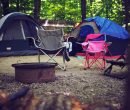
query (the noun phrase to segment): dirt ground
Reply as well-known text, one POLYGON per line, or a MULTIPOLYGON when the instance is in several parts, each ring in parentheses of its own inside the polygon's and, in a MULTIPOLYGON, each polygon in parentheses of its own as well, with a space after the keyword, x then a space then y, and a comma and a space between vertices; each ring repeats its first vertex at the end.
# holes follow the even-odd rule
MULTIPOLYGON (((38 62, 38 57, 34 55, 35 56, 28 56, 8 57, 1 57, 0 60, 0 86, 3 90, 4 89, 10 93, 16 92, 19 88, 25 86, 29 86, 33 91, 36 95, 40 96, 50 92, 53 93, 64 93, 76 96, 77 97, 84 103, 93 103, 98 102, 109 103, 119 107, 124 103, 125 91, 125 79, 120 80, 120 79, 113 78, 109 77, 103 75, 103 70, 97 69, 95 68, 84 70, 83 65, 83 58, 71 57, 70 56, 71 60, 65 64, 67 64, 67 71, 62 71, 61 69, 57 68, 56 67, 55 73, 57 78, 54 82, 44 83, 38 83, 26 84, 18 82, 16 82, 14 77, 15 73, 14 69, 11 65, 16 63, 20 63, 27 62, 25 63, 32 62, 38 62)), ((126 71, 126 69, 122 69, 119 67, 113 67, 113 71, 115 72, 119 72, 126 71)), ((48 57, 42 56, 40 61, 45 62, 47 58, 48 57)), ((60 55, 56 60, 61 63, 62 59, 60 55)))

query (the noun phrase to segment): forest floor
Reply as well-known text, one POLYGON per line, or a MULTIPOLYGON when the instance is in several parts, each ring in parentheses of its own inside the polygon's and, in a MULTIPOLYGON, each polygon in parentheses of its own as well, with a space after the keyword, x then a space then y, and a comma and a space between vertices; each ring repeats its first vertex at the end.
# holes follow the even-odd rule
MULTIPOLYGON (((119 107, 123 105, 125 96, 125 83, 126 85, 125 79, 119 79, 110 77, 103 75, 104 71, 95 67, 90 69, 84 69, 83 64, 83 58, 71 57, 70 56, 71 60, 65 64, 67 64, 67 70, 65 71, 60 70, 62 69, 56 68, 55 71, 56 79, 54 82, 42 83, 36 83, 26 84, 19 82, 15 81, 15 70, 12 66, 12 64, 19 63, 37 62, 38 60, 37 56, 35 55, 33 56, 25 56, 5 57, 1 57, 0 60, 0 87, 7 91, 9 93, 13 93, 17 91, 20 88, 24 86, 29 86, 34 93, 38 96, 43 96, 47 93, 63 93, 72 95, 77 97, 81 102, 86 103, 95 103, 99 102, 112 104, 119 107)), ((113 71, 112 72, 116 73, 120 73, 125 74, 123 73, 127 71, 127 68, 122 69, 119 67, 113 67, 113 71)), ((45 61, 47 57, 43 56, 42 56, 41 60, 44 62, 45 61)), ((59 55, 57 59, 59 63, 60 61, 61 63, 62 59, 59 55)))

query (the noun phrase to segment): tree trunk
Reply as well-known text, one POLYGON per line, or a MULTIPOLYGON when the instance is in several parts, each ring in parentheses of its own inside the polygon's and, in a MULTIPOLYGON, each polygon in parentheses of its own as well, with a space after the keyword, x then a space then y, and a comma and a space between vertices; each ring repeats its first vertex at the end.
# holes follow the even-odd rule
POLYGON ((81 9, 82 21, 86 18, 86 0, 81 0, 81 9))
POLYGON ((125 27, 127 31, 129 26, 128 25, 128 24, 130 20, 130 16, 129 18, 130 14, 130 4, 129 6, 130 2, 129 0, 123 0, 123 10, 125 17, 124 21, 126 25, 125 27))
POLYGON ((2 16, 2 11, 3 7, 2 9, 2 4, 1 0, 0 1, 0 19, 2 16))
POLYGON ((19 12, 20 10, 20 0, 17 0, 16 3, 16 11, 19 12))
POLYGON ((3 11, 3 15, 5 15, 9 13, 10 12, 9 7, 9 0, 1 0, 3 11))
POLYGON ((40 12, 41 4, 41 0, 34 0, 34 20, 35 18, 38 22, 40 19, 40 12))

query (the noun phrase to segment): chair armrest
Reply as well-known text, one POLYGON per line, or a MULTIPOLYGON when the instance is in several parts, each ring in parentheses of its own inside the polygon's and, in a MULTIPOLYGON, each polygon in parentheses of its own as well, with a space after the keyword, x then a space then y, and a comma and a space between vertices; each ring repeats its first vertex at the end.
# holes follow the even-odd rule
POLYGON ((31 39, 32 40, 35 47, 38 48, 40 47, 38 46, 42 43, 41 42, 37 40, 32 37, 26 37, 27 39, 31 39))
POLYGON ((113 42, 106 42, 107 46, 110 46, 112 43, 113 42))
POLYGON ((88 42, 84 42, 82 43, 81 43, 83 50, 86 51, 88 47, 89 43, 88 42))
POLYGON ((88 44, 88 42, 84 42, 80 44, 83 46, 87 46, 88 44))

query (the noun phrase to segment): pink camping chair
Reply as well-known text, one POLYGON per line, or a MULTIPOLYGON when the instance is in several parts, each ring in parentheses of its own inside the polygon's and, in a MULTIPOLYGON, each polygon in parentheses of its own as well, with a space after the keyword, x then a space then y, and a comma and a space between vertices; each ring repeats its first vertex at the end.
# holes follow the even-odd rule
POLYGON ((105 68, 105 54, 108 50, 107 46, 108 46, 106 42, 104 41, 90 41, 86 42, 83 42, 82 45, 83 49, 85 52, 85 63, 84 64, 85 68, 90 68, 95 65, 102 69, 105 68))

